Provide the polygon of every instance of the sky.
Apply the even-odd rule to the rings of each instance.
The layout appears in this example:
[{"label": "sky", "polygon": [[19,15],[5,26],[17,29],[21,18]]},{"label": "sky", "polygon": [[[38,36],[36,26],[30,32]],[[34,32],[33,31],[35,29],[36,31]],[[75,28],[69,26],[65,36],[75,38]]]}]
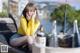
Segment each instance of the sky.
[{"label": "sky", "polygon": [[80,0],[34,0],[37,1],[51,1],[63,3],[69,3],[69,4],[77,9],[80,9]]}]

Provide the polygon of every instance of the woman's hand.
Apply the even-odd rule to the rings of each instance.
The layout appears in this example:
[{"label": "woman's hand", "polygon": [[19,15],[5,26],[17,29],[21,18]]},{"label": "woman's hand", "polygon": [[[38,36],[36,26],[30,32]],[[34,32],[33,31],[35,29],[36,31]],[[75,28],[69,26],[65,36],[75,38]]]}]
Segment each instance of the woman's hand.
[{"label": "woman's hand", "polygon": [[37,35],[35,34],[31,36],[27,36],[27,39],[29,44],[33,44]]},{"label": "woman's hand", "polygon": [[36,10],[32,16],[32,18],[35,18],[36,16]]},{"label": "woman's hand", "polygon": [[27,40],[30,45],[32,45],[34,41],[34,38],[31,36],[27,36]]},{"label": "woman's hand", "polygon": [[36,11],[31,15],[30,16],[28,12],[26,15],[27,15],[27,19],[29,20],[32,19],[30,18],[35,19],[36,15]]}]

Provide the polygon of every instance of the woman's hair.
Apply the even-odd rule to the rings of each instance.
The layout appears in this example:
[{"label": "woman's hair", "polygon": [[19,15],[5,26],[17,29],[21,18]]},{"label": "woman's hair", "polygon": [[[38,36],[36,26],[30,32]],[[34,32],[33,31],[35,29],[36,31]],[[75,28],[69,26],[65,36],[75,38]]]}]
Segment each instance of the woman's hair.
[{"label": "woman's hair", "polygon": [[32,3],[28,3],[24,9],[22,13],[25,18],[26,18],[26,13],[31,9],[35,11],[36,11],[36,18],[34,19],[38,19],[37,7]]}]

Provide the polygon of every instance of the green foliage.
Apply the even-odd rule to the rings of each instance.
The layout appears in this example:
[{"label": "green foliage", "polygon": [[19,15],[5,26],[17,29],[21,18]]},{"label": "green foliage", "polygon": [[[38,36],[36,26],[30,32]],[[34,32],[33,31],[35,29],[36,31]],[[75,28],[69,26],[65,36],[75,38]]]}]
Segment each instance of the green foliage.
[{"label": "green foliage", "polygon": [[67,21],[71,26],[73,22],[76,18],[78,20],[78,24],[80,27],[80,10],[77,10],[69,5],[70,4],[64,4],[60,6],[54,10],[51,14],[51,20],[54,21],[52,20],[57,20],[59,22],[57,23],[63,24],[64,22],[65,13],[64,13],[66,10],[66,17]]},{"label": "green foliage", "polygon": [[6,3],[4,1],[3,3],[3,8],[1,13],[0,11],[0,17],[4,18],[2,17],[8,17],[8,7]]},{"label": "green foliage", "polygon": [[2,17],[8,17],[8,12],[7,11],[3,11],[1,12],[0,13],[0,17],[4,18]]}]

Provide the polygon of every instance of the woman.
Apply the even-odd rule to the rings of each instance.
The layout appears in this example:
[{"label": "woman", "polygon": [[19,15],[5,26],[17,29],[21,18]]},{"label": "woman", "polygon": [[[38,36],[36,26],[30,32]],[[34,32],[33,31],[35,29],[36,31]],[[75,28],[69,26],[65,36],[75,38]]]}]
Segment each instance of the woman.
[{"label": "woman", "polygon": [[17,34],[13,35],[10,40],[10,44],[13,46],[20,46],[26,44],[27,42],[29,46],[33,46],[31,45],[34,44],[35,39],[36,35],[35,35],[40,25],[40,22],[38,18],[37,10],[36,6],[32,3],[28,3],[23,11],[23,15],[21,16],[20,23],[20,28],[19,26]]}]

